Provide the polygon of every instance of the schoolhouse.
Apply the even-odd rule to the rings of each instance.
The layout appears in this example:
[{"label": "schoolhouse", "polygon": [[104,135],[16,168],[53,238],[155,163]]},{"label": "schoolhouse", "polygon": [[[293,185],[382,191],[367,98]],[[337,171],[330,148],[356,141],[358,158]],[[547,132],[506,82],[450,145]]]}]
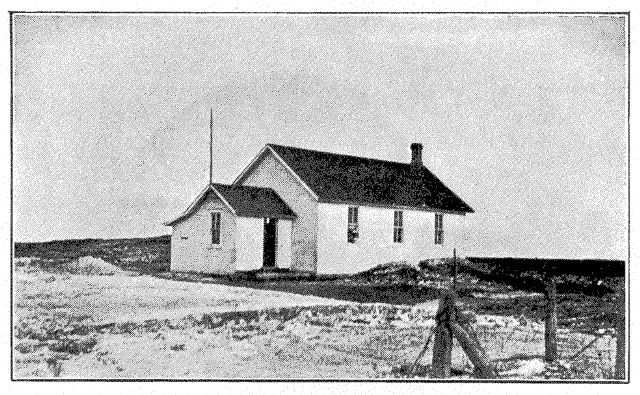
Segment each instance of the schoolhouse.
[{"label": "schoolhouse", "polygon": [[404,261],[414,264],[426,258],[450,255],[446,229],[448,218],[463,216],[474,211],[422,164],[422,144],[414,143],[411,147],[411,161],[403,163],[338,154],[272,144],[267,144],[253,159],[231,185],[210,183],[180,216],[164,224],[173,227],[171,239],[171,269],[175,271],[190,271],[221,274],[271,268],[287,268],[291,270],[327,274],[355,273],[382,263]]}]

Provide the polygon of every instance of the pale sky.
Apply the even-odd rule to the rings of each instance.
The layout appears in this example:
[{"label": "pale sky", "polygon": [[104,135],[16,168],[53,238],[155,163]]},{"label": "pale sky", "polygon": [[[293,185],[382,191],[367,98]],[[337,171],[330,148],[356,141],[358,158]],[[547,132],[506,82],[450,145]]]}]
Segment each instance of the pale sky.
[{"label": "pale sky", "polygon": [[23,241],[80,238],[140,237],[170,233],[161,223],[181,213],[208,181],[209,108],[214,108],[214,181],[230,183],[267,142],[404,162],[410,161],[409,143],[424,144],[424,164],[477,212],[464,218],[457,246],[469,255],[624,259],[626,255],[627,193],[626,18],[615,16],[502,15],[498,16],[424,15],[20,15],[14,16],[14,122],[13,126],[14,240]]}]

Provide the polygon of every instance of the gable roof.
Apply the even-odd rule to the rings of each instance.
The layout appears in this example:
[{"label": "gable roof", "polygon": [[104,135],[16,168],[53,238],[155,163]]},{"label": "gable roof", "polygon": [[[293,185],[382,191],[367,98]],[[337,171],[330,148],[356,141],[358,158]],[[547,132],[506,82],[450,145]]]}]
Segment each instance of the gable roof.
[{"label": "gable roof", "polygon": [[295,214],[273,189],[269,188],[238,185],[212,184],[214,188],[218,191],[233,208],[238,216],[245,217],[290,218],[295,217]]},{"label": "gable roof", "polygon": [[229,185],[214,183],[207,186],[181,215],[170,221],[163,223],[168,226],[172,226],[182,221],[195,213],[202,203],[212,194],[218,198],[236,215],[242,217],[246,217],[292,219],[295,218],[295,214],[289,207],[277,194],[273,189],[269,188],[244,186],[242,185]]},{"label": "gable roof", "polygon": [[410,164],[331,153],[279,145],[267,144],[270,149],[281,159],[318,198],[319,202],[327,202],[406,207],[429,210],[439,210],[462,214],[475,212],[472,208],[461,199],[424,166],[417,167]]}]

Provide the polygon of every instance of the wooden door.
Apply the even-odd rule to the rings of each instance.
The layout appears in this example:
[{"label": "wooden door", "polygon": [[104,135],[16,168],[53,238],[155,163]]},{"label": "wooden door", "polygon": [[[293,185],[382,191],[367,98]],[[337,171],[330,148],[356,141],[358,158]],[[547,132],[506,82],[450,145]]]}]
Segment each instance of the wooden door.
[{"label": "wooden door", "polygon": [[273,218],[264,218],[263,255],[263,266],[268,268],[272,268],[276,266],[276,259],[277,237],[277,219]]}]

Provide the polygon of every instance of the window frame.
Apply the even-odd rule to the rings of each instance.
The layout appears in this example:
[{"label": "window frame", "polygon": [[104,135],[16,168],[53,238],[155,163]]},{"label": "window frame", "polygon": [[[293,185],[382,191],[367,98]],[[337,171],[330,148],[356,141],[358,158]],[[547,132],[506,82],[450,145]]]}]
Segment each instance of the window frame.
[{"label": "window frame", "polygon": [[403,210],[394,210],[393,234],[393,243],[404,243],[404,227]]},{"label": "window frame", "polygon": [[[221,246],[221,217],[222,219],[221,211],[210,211],[210,240],[212,246]],[[217,225],[213,218],[217,217]],[[215,241],[217,235],[217,244]]]},{"label": "window frame", "polygon": [[359,238],[359,206],[348,206],[347,221],[347,240],[348,244],[355,244]]},{"label": "window frame", "polygon": [[443,214],[441,213],[435,213],[434,222],[434,244],[439,245],[443,245],[444,243],[444,235],[443,218]]}]

